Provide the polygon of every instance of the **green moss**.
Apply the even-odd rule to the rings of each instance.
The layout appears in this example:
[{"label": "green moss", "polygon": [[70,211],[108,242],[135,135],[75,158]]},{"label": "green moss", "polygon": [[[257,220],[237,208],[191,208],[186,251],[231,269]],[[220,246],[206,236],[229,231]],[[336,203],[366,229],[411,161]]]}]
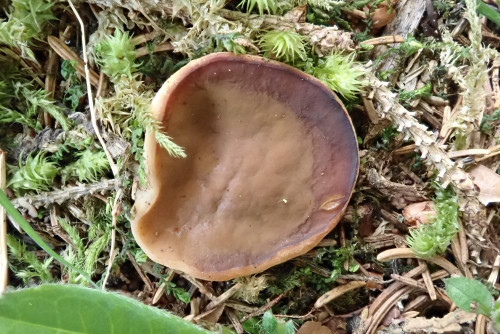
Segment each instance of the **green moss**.
[{"label": "green moss", "polygon": [[288,30],[286,31],[268,31],[260,37],[259,46],[265,51],[265,55],[268,57],[272,56],[279,60],[289,63],[293,63],[297,60],[305,61],[307,59],[307,55],[305,47],[305,40],[303,36],[294,31]]},{"label": "green moss", "polygon": [[432,222],[410,231],[410,235],[407,237],[407,241],[414,253],[421,257],[430,257],[445,252],[451,241],[459,230],[458,215],[458,198],[449,187],[447,190],[437,186],[436,197],[434,201],[437,215],[436,219]]},{"label": "green moss", "polygon": [[95,52],[97,61],[101,68],[101,70],[113,80],[123,75],[125,75],[131,78],[133,73],[138,70],[139,65],[135,63],[136,56],[134,44],[132,42],[132,37],[126,32],[124,33],[117,29],[116,29],[113,36],[108,36],[96,46]]},{"label": "green moss", "polygon": [[10,269],[14,272],[17,277],[21,278],[25,284],[29,283],[35,280],[45,283],[55,281],[49,267],[51,264],[53,259],[49,258],[43,262],[38,259],[34,252],[28,250],[25,244],[14,237],[10,235],[7,235],[7,243],[9,250],[9,255],[10,259],[9,264]]},{"label": "green moss", "polygon": [[410,104],[408,103],[418,98],[429,97],[431,94],[431,84],[429,83],[418,89],[416,89],[412,91],[400,91],[399,94],[399,101],[405,105],[406,106]]},{"label": "green moss", "polygon": [[49,21],[55,18],[52,13],[53,2],[45,0],[12,0],[12,7],[13,9],[9,17],[8,21],[0,21],[0,44],[4,44],[13,47],[18,47],[21,51],[21,56],[26,58],[35,59],[34,55],[29,46],[33,38],[40,38],[44,34],[44,29]]},{"label": "green moss", "polygon": [[58,172],[58,169],[54,162],[49,161],[44,155],[42,152],[34,156],[28,156],[24,164],[20,162],[18,167],[10,167],[10,171],[12,176],[6,185],[16,191],[24,192],[25,191],[33,191],[37,192],[49,190],[49,186],[53,183],[54,179]]},{"label": "green moss", "polygon": [[355,54],[345,55],[338,53],[334,53],[322,59],[319,59],[316,66],[307,69],[305,70],[322,81],[334,91],[338,93],[347,99],[353,99],[361,90],[366,84],[366,81],[362,78],[366,71],[361,65],[354,60]]}]

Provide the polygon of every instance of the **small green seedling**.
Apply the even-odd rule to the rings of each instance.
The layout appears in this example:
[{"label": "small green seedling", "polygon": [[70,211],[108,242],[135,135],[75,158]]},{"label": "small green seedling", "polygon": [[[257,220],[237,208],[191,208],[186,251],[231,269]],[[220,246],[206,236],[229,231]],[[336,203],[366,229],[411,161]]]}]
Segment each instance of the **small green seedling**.
[{"label": "small green seedling", "polygon": [[463,277],[453,277],[445,280],[446,292],[452,301],[461,309],[466,311],[484,315],[492,320],[495,328],[500,331],[500,300],[494,302],[494,298],[486,286],[480,282],[476,280]]}]

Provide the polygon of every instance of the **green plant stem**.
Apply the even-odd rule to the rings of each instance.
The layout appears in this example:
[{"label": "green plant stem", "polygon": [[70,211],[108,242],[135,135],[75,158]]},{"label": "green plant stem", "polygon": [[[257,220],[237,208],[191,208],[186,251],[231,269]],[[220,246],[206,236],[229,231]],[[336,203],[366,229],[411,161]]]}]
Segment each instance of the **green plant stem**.
[{"label": "green plant stem", "polygon": [[94,288],[99,288],[99,286],[93,282],[87,274],[81,270],[77,268],[65,260],[58,254],[47,245],[43,240],[37,233],[22,216],[9,200],[5,193],[0,188],[0,203],[4,208],[9,216],[13,218],[16,222],[26,233],[34,242],[44,250],[51,256],[62,264],[70,268],[74,271],[78,273],[88,281]]},{"label": "green plant stem", "polygon": [[497,11],[493,9],[480,0],[476,0],[477,8],[477,12],[483,15],[498,26],[500,27],[500,13]]}]

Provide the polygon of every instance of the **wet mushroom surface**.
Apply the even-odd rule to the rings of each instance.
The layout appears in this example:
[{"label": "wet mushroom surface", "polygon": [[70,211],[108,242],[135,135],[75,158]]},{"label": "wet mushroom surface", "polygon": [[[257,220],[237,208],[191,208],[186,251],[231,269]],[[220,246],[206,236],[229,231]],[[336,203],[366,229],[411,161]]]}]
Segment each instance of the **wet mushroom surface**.
[{"label": "wet mushroom surface", "polygon": [[153,115],[177,144],[185,149],[188,158],[173,158],[155,142],[153,134],[147,133],[145,148],[149,184],[136,194],[135,215],[132,228],[136,240],[150,258],[159,263],[186,272],[195,277],[210,280],[225,280],[262,271],[308,251],[335,227],[348,203],[358,174],[358,155],[356,137],[350,120],[340,100],[323,84],[309,75],[286,65],[254,56],[238,56],[226,53],[216,53],[193,61],[174,74],[163,86],[153,101]]}]

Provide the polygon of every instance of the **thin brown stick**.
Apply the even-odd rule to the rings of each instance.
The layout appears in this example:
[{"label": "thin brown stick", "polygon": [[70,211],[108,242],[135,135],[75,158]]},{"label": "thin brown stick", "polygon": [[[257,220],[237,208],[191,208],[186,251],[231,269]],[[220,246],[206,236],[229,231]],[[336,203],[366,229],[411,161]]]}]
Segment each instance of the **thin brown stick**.
[{"label": "thin brown stick", "polygon": [[414,310],[418,308],[430,300],[430,299],[427,294],[423,294],[419,296],[418,296],[409,302],[408,303],[405,307],[403,312],[409,312]]},{"label": "thin brown stick", "polygon": [[241,288],[242,284],[243,283],[237,283],[213,300],[206,306],[206,310],[209,310],[214,308],[223,303],[230,298]]},{"label": "thin brown stick", "polygon": [[[379,295],[377,297],[372,303],[369,307],[369,315],[372,316],[383,303],[394,293],[398,290],[405,286],[400,282],[395,282],[388,287]],[[422,265],[414,268],[403,275],[403,277],[411,278],[419,275],[424,272],[427,267]]]},{"label": "thin brown stick", "polygon": [[373,102],[372,100],[363,95],[361,95],[361,99],[365,108],[365,110],[370,120],[373,124],[377,124],[380,122],[380,118],[374,107]]},{"label": "thin brown stick", "polygon": [[370,334],[374,333],[379,324],[387,313],[397,302],[400,298],[406,294],[411,292],[414,288],[410,286],[405,286],[397,291],[388,298],[386,302],[381,305],[375,312],[375,313],[371,319],[366,333]]},{"label": "thin brown stick", "polygon": [[107,78],[106,76],[102,71],[99,75],[99,80],[96,93],[96,98],[98,98],[105,95],[105,92],[107,88]]},{"label": "thin brown stick", "polygon": [[240,319],[240,322],[243,323],[247,320],[254,317],[258,316],[264,313],[276,304],[283,298],[284,294],[280,294],[279,296],[272,300],[268,303],[262,307],[261,307],[256,311],[247,315]]},{"label": "thin brown stick", "polygon": [[[56,88],[57,69],[59,58],[58,54],[51,50],[50,49],[48,58],[48,62],[45,80],[45,90],[49,92],[50,98],[54,98],[54,95]],[[46,127],[51,127],[52,118],[48,112],[44,111],[43,115],[44,123]]]},{"label": "thin brown stick", "polygon": [[[54,36],[48,36],[47,40],[52,49],[64,60],[72,60],[77,62],[75,69],[79,75],[85,78],[86,74],[85,73],[85,64],[83,60],[72,50],[62,41],[58,38]],[[99,79],[99,75],[94,70],[90,69],[89,74],[91,83],[94,87],[98,86]]]},{"label": "thin brown stick", "polygon": [[471,278],[472,277],[468,268],[467,265],[466,265],[469,259],[469,252],[467,244],[467,239],[463,225],[461,219],[458,219],[458,224],[459,222],[460,228],[458,234],[461,250],[461,262],[464,264],[467,277]]},{"label": "thin brown stick", "polygon": [[127,256],[142,280],[145,284],[146,291],[150,292],[153,291],[153,286],[149,278],[145,275],[132,254],[131,255],[130,251],[127,251]]},{"label": "thin brown stick", "polygon": [[402,276],[401,275],[391,274],[391,277],[397,281],[405,284],[406,285],[416,288],[420,290],[426,291],[426,286],[418,281],[414,279]]},{"label": "thin brown stick", "polygon": [[246,313],[252,313],[257,311],[257,308],[242,304],[231,300],[232,301],[227,301],[225,304],[226,306],[238,311]]},{"label": "thin brown stick", "polygon": [[153,53],[165,51],[170,51],[174,50],[174,46],[169,42],[165,42],[165,43],[157,45],[151,50],[146,46],[136,49],[136,57],[139,58]]},{"label": "thin brown stick", "polygon": [[228,308],[225,308],[224,311],[230,320],[233,325],[235,329],[238,334],[243,334],[244,332],[244,330],[240,321],[236,315],[234,311]]},{"label": "thin brown stick", "polygon": [[[6,212],[2,205],[0,208],[0,295],[6,290],[8,282],[8,266],[7,243],[7,233]],[[0,189],[5,192],[6,188],[6,172],[5,153],[0,150]]]},{"label": "thin brown stick", "polygon": [[157,30],[151,32],[139,35],[136,36],[131,39],[131,44],[135,45],[134,46],[138,45],[143,44],[161,35]]},{"label": "thin brown stick", "polygon": [[399,35],[391,35],[387,36],[383,36],[375,38],[370,39],[362,42],[361,44],[368,45],[374,45],[372,46],[379,45],[402,43],[404,42],[404,37]]},{"label": "thin brown stick", "polygon": [[393,155],[402,155],[411,153],[415,152],[416,149],[416,145],[414,144],[410,144],[397,149],[392,152]]},{"label": "thin brown stick", "polygon": [[299,316],[293,315],[284,315],[276,314],[275,317],[280,318],[298,319],[304,320],[305,319],[312,318],[314,317],[312,314],[314,310],[314,308],[307,313],[307,314]]},{"label": "thin brown stick", "polygon": [[[170,282],[175,277],[176,273],[173,269],[169,268],[167,272],[166,278],[164,280],[160,285],[154,295],[152,301],[152,305],[154,305],[158,302],[165,291],[166,287],[166,282]],[[198,313],[194,314],[198,316]],[[190,301],[193,302],[193,299]]]},{"label": "thin brown stick", "polygon": [[[431,277],[431,275],[428,268],[422,273],[422,277],[426,288],[431,300],[435,300],[437,299],[435,287],[434,286]],[[418,260],[419,265],[425,263],[421,260]]]}]

